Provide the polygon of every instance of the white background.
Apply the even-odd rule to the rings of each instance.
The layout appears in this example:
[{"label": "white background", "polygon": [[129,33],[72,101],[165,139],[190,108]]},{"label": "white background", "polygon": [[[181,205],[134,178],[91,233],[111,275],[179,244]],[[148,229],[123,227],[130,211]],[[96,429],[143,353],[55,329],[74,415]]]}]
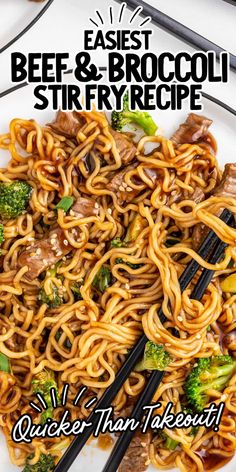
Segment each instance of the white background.
[{"label": "white background", "polygon": [[[0,92],[10,87],[10,53],[14,51],[29,52],[70,52],[72,59],[74,53],[83,49],[83,30],[91,26],[88,17],[96,18],[95,9],[99,9],[104,17],[108,18],[108,6],[112,4],[114,11],[114,18],[118,16],[120,5],[112,0],[55,0],[44,16],[26,35],[10,48],[0,55]],[[236,54],[235,32],[236,18],[236,8],[222,0],[148,0],[152,5],[186,25],[232,53]],[[42,8],[43,4],[35,4],[26,0],[0,0],[0,48],[23,28],[37,13]],[[0,132],[6,132],[9,121],[14,117],[35,118],[43,123],[52,117],[50,110],[43,112],[35,112],[33,105],[33,87],[29,86],[4,98],[0,99]],[[204,100],[204,113],[208,115],[214,119],[213,132],[217,137],[219,148],[219,159],[221,164],[235,160],[235,146],[234,142],[235,122],[235,117]],[[236,109],[236,72],[231,72],[229,84],[204,84],[204,91],[213,95]],[[154,31],[153,44],[157,54],[165,50],[176,52],[181,50],[194,51],[191,47],[167,33],[152,25]],[[71,468],[72,472],[76,472],[84,468],[96,472],[101,471],[104,460],[104,454],[93,446],[82,453],[77,463]],[[185,117],[186,109],[179,112],[155,112],[155,118],[159,126],[159,130],[168,136]],[[8,472],[19,470],[9,464],[7,451],[2,440],[0,447],[1,451],[1,471]],[[98,65],[106,65],[106,53],[97,50],[94,59]],[[233,472],[236,467],[236,460],[227,465],[224,472]],[[127,27],[130,13],[127,9],[122,27]],[[6,161],[6,154],[0,151],[0,168]],[[140,22],[140,16],[134,24],[135,28]]]}]

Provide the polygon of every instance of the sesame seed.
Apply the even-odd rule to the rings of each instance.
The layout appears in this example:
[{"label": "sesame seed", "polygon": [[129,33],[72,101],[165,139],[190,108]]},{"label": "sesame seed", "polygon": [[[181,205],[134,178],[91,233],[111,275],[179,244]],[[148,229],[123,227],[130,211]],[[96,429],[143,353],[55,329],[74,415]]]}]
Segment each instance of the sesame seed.
[{"label": "sesame seed", "polygon": [[184,320],[183,319],[182,316],[177,316],[177,318],[180,322]]},{"label": "sesame seed", "polygon": [[127,283],[126,282],[125,287],[128,291],[130,288],[129,284]]},{"label": "sesame seed", "polygon": [[96,210],[97,209],[99,208],[99,205],[96,201],[94,206]]},{"label": "sesame seed", "polygon": [[57,238],[57,234],[56,233],[52,234],[51,238],[52,237],[53,238]]},{"label": "sesame seed", "polygon": [[108,208],[107,211],[111,216],[112,213],[112,209],[110,208]]},{"label": "sesame seed", "polygon": [[149,458],[145,463],[145,467],[146,466],[150,465],[151,461]]},{"label": "sesame seed", "polygon": [[197,334],[196,337],[196,339],[201,339],[201,335],[199,334]]},{"label": "sesame seed", "polygon": [[61,259],[65,262],[67,260],[65,256]]},{"label": "sesame seed", "polygon": [[72,210],[70,210],[70,214],[71,216],[75,216],[75,212]]},{"label": "sesame seed", "polygon": [[36,255],[40,255],[41,253],[41,249],[39,248],[37,248],[36,253]]},{"label": "sesame seed", "polygon": [[52,243],[50,244],[55,244],[56,243],[56,239],[52,238],[51,238],[50,242]]},{"label": "sesame seed", "polygon": [[122,191],[125,191],[124,187],[121,185],[120,187],[119,185],[119,189],[122,193]]},{"label": "sesame seed", "polygon": [[62,291],[65,292],[67,291],[65,287],[63,285]]},{"label": "sesame seed", "polygon": [[172,345],[169,343],[165,343],[166,348],[167,347],[170,347]]},{"label": "sesame seed", "polygon": [[128,186],[126,189],[129,193],[130,192],[133,190],[132,188]]},{"label": "sesame seed", "polygon": [[62,251],[58,251],[56,254],[57,257],[61,256],[63,254]]},{"label": "sesame seed", "polygon": [[128,187],[126,186],[128,186],[126,182],[123,182],[123,187],[126,188]]},{"label": "sesame seed", "polygon": [[63,242],[65,246],[66,245],[67,247],[68,243],[68,240],[65,239]]},{"label": "sesame seed", "polygon": [[141,442],[141,446],[144,447],[146,447],[146,443],[145,442]]}]

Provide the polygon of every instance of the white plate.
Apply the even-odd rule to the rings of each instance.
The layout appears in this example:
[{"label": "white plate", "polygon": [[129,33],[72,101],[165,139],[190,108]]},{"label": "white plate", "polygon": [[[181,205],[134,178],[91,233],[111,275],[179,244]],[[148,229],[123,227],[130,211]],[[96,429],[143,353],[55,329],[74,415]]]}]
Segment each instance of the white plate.
[{"label": "white plate", "polygon": [[[14,46],[0,56],[0,92],[10,86],[10,52],[19,50],[24,52],[31,51],[74,51],[81,48],[82,40],[82,30],[88,26],[88,16],[94,16],[95,1],[91,0],[84,2],[80,0],[66,0],[66,15],[65,11],[65,0],[55,0],[43,19],[23,38]],[[33,88],[29,86],[0,99],[0,133],[7,132],[10,120],[15,117],[36,119],[42,124],[46,123],[52,119],[55,114],[50,111],[41,112],[34,110]],[[26,0],[0,0],[0,47],[4,44],[23,28],[37,13],[42,6]],[[235,129],[235,117],[204,99],[204,113],[214,120],[212,131],[218,142],[218,157],[221,167],[227,162],[231,162],[236,160],[234,153],[235,143],[234,133]],[[104,452],[96,448],[96,441],[82,451],[79,458],[71,468],[71,472],[77,472],[81,470],[101,471],[109,452]],[[178,112],[157,112],[152,114],[159,126],[159,131],[169,137],[189,111],[186,109]],[[234,86],[236,82],[235,77],[231,77],[231,84],[205,87],[205,90],[224,100],[236,108]],[[181,43],[176,41],[164,32],[155,29],[156,50],[178,50]],[[10,463],[4,438],[0,436],[1,472],[16,472],[20,470]],[[178,0],[187,25],[187,18],[191,16],[191,2],[187,0]],[[205,7],[204,11],[198,10],[199,18],[196,18],[196,30],[200,24],[202,26],[201,14],[207,15],[207,11],[210,7],[209,0],[200,0]],[[220,7],[227,18],[228,6],[217,0],[218,12],[215,19],[216,23],[220,26]],[[236,458],[220,470],[224,472],[234,472],[236,468]],[[107,0],[96,0],[96,7],[107,13]],[[0,150],[0,168],[7,163],[7,153]],[[165,4],[164,0],[151,0],[150,3],[160,8]],[[98,53],[97,58],[100,65],[104,65],[104,54]],[[110,0],[115,12],[120,7]],[[221,42],[220,33],[224,28],[220,27],[218,44]],[[209,36],[208,31],[201,30],[201,33]],[[63,26],[66,30],[66,35],[61,34]],[[192,49],[182,45],[182,49]],[[150,467],[150,472],[157,469]],[[80,8],[83,2],[83,9]]]}]

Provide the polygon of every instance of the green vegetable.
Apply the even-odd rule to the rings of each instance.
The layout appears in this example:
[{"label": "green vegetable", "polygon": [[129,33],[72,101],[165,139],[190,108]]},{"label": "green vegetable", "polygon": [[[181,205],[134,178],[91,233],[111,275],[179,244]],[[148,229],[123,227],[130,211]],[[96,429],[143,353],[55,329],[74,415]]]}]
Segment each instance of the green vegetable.
[{"label": "green vegetable", "polygon": [[3,224],[0,224],[0,244],[2,244],[4,240],[4,228]]},{"label": "green vegetable", "polygon": [[143,359],[136,365],[135,369],[136,371],[149,370],[158,370],[163,371],[172,361],[172,359],[169,353],[165,350],[163,345],[156,344],[152,341],[148,341],[146,344]]},{"label": "green vegetable", "polygon": [[41,454],[40,457],[39,461],[34,465],[30,465],[28,462],[32,460],[34,456],[32,455],[29,456],[26,461],[26,464],[22,472],[51,472],[53,471],[55,467],[55,463],[53,458],[51,454],[45,455],[47,454]]},{"label": "green vegetable", "polygon": [[11,366],[9,358],[4,354],[2,353],[0,353],[0,371],[6,372],[9,373],[11,372]]},{"label": "green vegetable", "polygon": [[186,395],[189,403],[196,411],[201,411],[209,401],[209,396],[206,392],[210,389],[221,391],[225,388],[236,369],[236,361],[231,356],[224,355],[208,358],[200,358],[196,367],[194,368],[186,379],[185,388]]},{"label": "green vegetable", "polygon": [[60,295],[59,294],[58,287],[57,287],[54,285],[52,285],[51,292],[48,296],[48,293],[47,295],[44,288],[41,288],[39,292],[38,299],[42,305],[43,304],[45,303],[51,308],[55,308],[61,305],[63,302],[64,301],[62,296]]},{"label": "green vegetable", "polygon": [[124,241],[125,244],[136,240],[142,230],[144,229],[145,225],[145,220],[140,214],[136,214],[132,221],[129,225],[127,231]]},{"label": "green vegetable", "polygon": [[175,450],[179,443],[179,442],[173,439],[167,435],[164,431],[160,431],[159,434],[159,436],[163,439],[164,443],[164,447],[169,450]]},{"label": "green vegetable", "polygon": [[142,264],[135,264],[128,262],[125,261],[121,258],[117,258],[115,262],[117,263],[115,264],[125,264],[129,266],[131,268],[135,270],[136,269],[138,269],[144,265]]},{"label": "green vegetable", "polygon": [[81,286],[82,285],[76,282],[70,287],[72,292],[73,292],[75,300],[77,301],[82,300],[82,297],[80,289]]},{"label": "green vegetable", "polygon": [[122,240],[120,239],[122,238],[116,238],[112,240],[110,244],[111,248],[120,248],[124,246],[124,244]]},{"label": "green vegetable", "polygon": [[15,181],[11,183],[0,183],[0,214],[1,218],[7,219],[14,218],[22,214],[25,209],[27,208],[30,197],[32,192],[32,188],[27,182],[23,181]]},{"label": "green vegetable", "polygon": [[[44,286],[47,279],[53,277],[57,277],[57,269],[60,265],[61,263],[60,261],[54,265],[54,267],[47,270],[45,279],[42,283],[42,286],[40,290],[38,295],[38,299],[42,305],[43,304],[46,303],[49,307],[50,308],[56,308],[62,304],[64,300],[62,295],[59,292],[59,290],[57,286],[52,282],[50,287],[51,291],[48,295],[46,292]],[[62,277],[58,275],[58,279],[62,280]]]},{"label": "green vegetable", "polygon": [[172,247],[180,242],[180,240],[179,239],[171,238],[169,240],[168,238],[165,242],[165,246],[168,247]]},{"label": "green vegetable", "polygon": [[61,209],[65,211],[66,212],[70,209],[74,202],[74,198],[70,196],[64,196],[60,201],[55,207],[55,209]]},{"label": "green vegetable", "polygon": [[111,116],[113,129],[121,132],[125,125],[128,125],[132,123],[137,125],[142,128],[146,135],[150,135],[151,136],[156,134],[157,126],[153,120],[149,113],[137,110],[132,112],[129,108],[129,102],[128,93],[125,93],[123,101],[123,111],[113,111]]},{"label": "green vegetable", "polygon": [[103,265],[94,278],[92,286],[101,292],[104,292],[111,284],[112,278],[110,270],[105,266]]},{"label": "green vegetable", "polygon": [[51,397],[50,392],[53,387],[56,392],[56,394],[58,405],[60,404],[60,401],[58,389],[54,376],[53,372],[48,370],[44,370],[38,374],[36,374],[34,379],[32,380],[33,390],[34,393],[40,393],[44,398],[48,406],[47,410],[44,411],[41,416],[41,423],[44,424],[48,418],[53,418],[53,409]]},{"label": "green vegetable", "polygon": [[[71,342],[70,342],[69,338],[66,338],[65,343],[64,341],[64,346],[68,349],[70,350],[72,346]],[[56,332],[55,338],[58,342],[59,341],[61,336],[63,332],[63,331],[64,330],[60,329]]]}]

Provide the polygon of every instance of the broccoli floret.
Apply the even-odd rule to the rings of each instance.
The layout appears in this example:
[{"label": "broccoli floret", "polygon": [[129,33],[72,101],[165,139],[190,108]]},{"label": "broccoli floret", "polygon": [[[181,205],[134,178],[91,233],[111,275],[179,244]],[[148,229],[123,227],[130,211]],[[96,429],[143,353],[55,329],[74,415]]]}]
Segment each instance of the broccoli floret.
[{"label": "broccoli floret", "polygon": [[[56,308],[62,304],[64,300],[62,295],[57,285],[55,285],[52,280],[50,287],[50,293],[46,292],[45,289],[45,284],[48,279],[49,278],[53,277],[57,277],[57,269],[60,264],[60,262],[59,262],[52,268],[47,270],[45,279],[44,280],[41,288],[38,295],[38,299],[42,305],[43,304],[46,303],[49,307],[50,308]],[[61,282],[61,278],[59,275],[58,278]]]},{"label": "broccoli floret", "polygon": [[92,286],[101,292],[104,292],[111,284],[112,278],[110,270],[105,266],[104,267],[103,265],[94,278]]},{"label": "broccoli floret", "polygon": [[122,131],[123,127],[131,123],[135,124],[142,128],[146,135],[150,135],[151,136],[156,134],[157,126],[148,112],[144,112],[139,110],[133,111],[129,110],[129,102],[128,93],[125,93],[123,100],[123,111],[112,111],[112,125],[113,129],[118,131]]},{"label": "broccoli floret", "polygon": [[188,401],[196,411],[201,411],[209,401],[209,396],[206,392],[211,389],[222,391],[225,387],[236,369],[236,360],[226,355],[225,355],[199,359],[197,365],[187,377],[185,385],[185,390]]},{"label": "broccoli floret", "polygon": [[15,181],[11,183],[0,183],[0,214],[1,218],[7,219],[14,218],[22,214],[27,207],[32,191],[32,187],[28,183],[24,181]]},{"label": "broccoli floret", "polygon": [[179,442],[173,439],[167,435],[164,431],[161,431],[157,433],[164,442],[164,447],[169,450],[175,450],[179,443]]},{"label": "broccoli floret", "polygon": [[40,393],[44,398],[47,404],[48,408],[42,413],[41,418],[41,423],[44,424],[48,418],[53,418],[53,410],[52,401],[50,393],[51,389],[54,388],[56,393],[57,403],[60,404],[60,401],[58,389],[53,372],[48,370],[44,370],[38,374],[36,374],[34,379],[32,380],[33,390],[34,393]]},{"label": "broccoli floret", "polygon": [[2,244],[4,240],[4,228],[3,224],[0,224],[0,244]]},{"label": "broccoli floret", "polygon": [[35,464],[30,466],[29,461],[33,460],[31,459],[35,456],[31,455],[26,459],[26,464],[22,472],[49,472],[53,471],[55,467],[55,463],[53,458],[51,454],[45,455],[47,454],[41,454],[40,457],[39,461]]},{"label": "broccoli floret", "polygon": [[143,359],[137,364],[135,369],[136,371],[149,370],[158,370],[163,371],[169,364],[172,360],[172,359],[169,353],[165,350],[163,345],[156,344],[152,341],[148,341],[146,344]]}]

